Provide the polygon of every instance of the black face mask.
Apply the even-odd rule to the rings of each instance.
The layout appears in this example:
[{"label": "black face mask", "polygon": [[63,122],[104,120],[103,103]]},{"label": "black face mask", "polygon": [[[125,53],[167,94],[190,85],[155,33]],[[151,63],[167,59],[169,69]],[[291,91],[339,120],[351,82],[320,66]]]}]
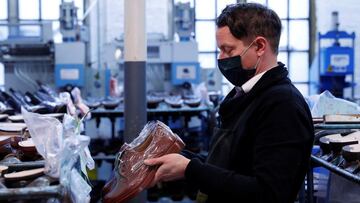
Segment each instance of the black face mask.
[{"label": "black face mask", "polygon": [[241,57],[245,55],[248,50],[252,45],[255,41],[255,40],[250,43],[250,44],[240,55],[223,59],[218,59],[218,65],[221,72],[227,80],[233,84],[235,86],[241,86],[251,78],[255,75],[256,69],[260,59],[259,57],[256,63],[256,64],[253,69],[248,70],[243,68],[243,66],[241,62]]},{"label": "black face mask", "polygon": [[233,84],[235,86],[241,86],[251,78],[255,75],[256,69],[256,65],[254,69],[247,70],[243,68],[241,61],[241,56],[239,55],[237,56],[231,57],[223,59],[218,59],[218,65],[221,72],[227,80]]}]

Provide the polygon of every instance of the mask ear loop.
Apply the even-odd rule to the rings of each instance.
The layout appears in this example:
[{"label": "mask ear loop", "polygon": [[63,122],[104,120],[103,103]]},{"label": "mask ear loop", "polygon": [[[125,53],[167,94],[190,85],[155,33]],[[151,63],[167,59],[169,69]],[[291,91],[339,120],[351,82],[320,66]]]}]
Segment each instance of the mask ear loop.
[{"label": "mask ear loop", "polygon": [[258,57],[260,58],[258,58],[256,63],[254,67],[255,71],[256,70],[258,65],[260,61],[261,56]]},{"label": "mask ear loop", "polygon": [[253,44],[255,41],[254,39],[246,49],[242,51],[240,55],[241,57],[245,55],[248,50]]}]

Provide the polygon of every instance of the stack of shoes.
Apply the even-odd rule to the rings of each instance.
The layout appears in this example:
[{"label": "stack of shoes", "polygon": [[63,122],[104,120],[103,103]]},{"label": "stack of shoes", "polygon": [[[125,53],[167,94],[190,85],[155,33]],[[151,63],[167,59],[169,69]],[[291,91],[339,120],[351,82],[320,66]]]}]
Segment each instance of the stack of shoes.
[{"label": "stack of shoes", "polygon": [[87,98],[87,99],[83,101],[85,105],[86,105],[91,109],[96,109],[100,107],[101,105],[101,101],[99,99],[91,98]]},{"label": "stack of shoes", "polygon": [[25,108],[26,110],[31,112],[43,114],[44,113],[50,113],[49,109],[45,106],[41,104],[35,105],[30,102],[31,101],[26,100],[24,96],[21,92],[13,90],[11,87],[9,90],[10,92],[11,93],[7,95],[16,103],[16,110],[19,112],[21,112],[21,107]]},{"label": "stack of shoes", "polygon": [[187,106],[194,108],[198,107],[198,105],[199,107],[201,103],[201,99],[199,98],[187,98],[189,99],[185,99],[184,102]]},{"label": "stack of shoes", "polygon": [[181,96],[170,96],[166,98],[165,99],[165,103],[169,105],[170,107],[175,108],[181,108],[184,101],[183,100],[182,98],[181,100]]},{"label": "stack of shoes", "polygon": [[33,179],[42,175],[43,175],[44,171],[44,168],[36,168],[38,169],[33,169],[16,172],[4,174],[4,177],[6,181],[13,181],[24,180]]},{"label": "stack of shoes", "polygon": [[0,114],[0,122],[4,122],[7,121],[7,120],[9,116],[8,114]]},{"label": "stack of shoes", "polygon": [[108,97],[104,99],[101,103],[105,109],[110,110],[112,110],[119,106],[120,102],[121,104],[121,99],[113,97]]},{"label": "stack of shoes", "polygon": [[147,108],[152,109],[157,108],[159,105],[163,100],[163,98],[161,97],[148,95],[147,98]]},{"label": "stack of shoes", "polygon": [[66,105],[58,98],[54,92],[49,93],[41,88],[33,94],[27,91],[24,95],[22,92],[10,88],[8,92],[0,90],[0,113],[12,115],[16,113],[21,113],[21,108],[25,108],[27,111],[32,112],[43,114],[54,113],[66,113]]},{"label": "stack of shoes", "polygon": [[16,159],[23,161],[34,161],[40,159],[41,159],[41,157],[38,153],[34,144],[31,138],[25,140],[24,141],[22,137],[14,135],[10,135],[6,136],[2,135],[4,136],[0,136],[0,159],[3,159],[11,157],[16,157]]},{"label": "stack of shoes", "polygon": [[0,96],[0,112],[1,114],[12,115],[15,113],[15,110],[9,105],[8,104],[4,98]]},{"label": "stack of shoes", "polygon": [[13,123],[24,123],[24,119],[22,115],[20,114],[16,114],[18,115],[13,115],[8,117],[8,120],[12,122]]},{"label": "stack of shoes", "polygon": [[[3,173],[3,186],[6,188],[14,188],[18,189],[26,187],[32,187],[32,188],[36,187],[41,188],[41,187],[50,186],[50,185],[58,182],[57,180],[45,175],[44,174],[44,168],[23,169],[19,168],[12,168],[12,169],[8,171]],[[35,200],[31,201],[33,202],[43,202],[39,199]]]},{"label": "stack of shoes", "polygon": [[26,128],[26,124],[24,123],[0,123],[0,135],[20,135],[24,134]]},{"label": "stack of shoes", "polygon": [[39,82],[38,81],[39,88],[40,89],[33,94],[28,93],[28,96],[35,100],[42,102],[40,103],[50,109],[52,113],[66,113],[66,104],[62,102],[57,93],[50,87]]},{"label": "stack of shoes", "polygon": [[181,151],[185,145],[179,137],[171,131],[169,127],[159,121],[152,121],[147,124],[136,139],[132,143],[123,145],[118,153],[113,174],[110,179],[103,188],[103,203],[117,203],[124,202],[134,197],[144,189],[149,187],[153,180],[158,167],[154,166],[148,166],[143,163],[145,159],[159,157],[171,153],[177,153]]}]

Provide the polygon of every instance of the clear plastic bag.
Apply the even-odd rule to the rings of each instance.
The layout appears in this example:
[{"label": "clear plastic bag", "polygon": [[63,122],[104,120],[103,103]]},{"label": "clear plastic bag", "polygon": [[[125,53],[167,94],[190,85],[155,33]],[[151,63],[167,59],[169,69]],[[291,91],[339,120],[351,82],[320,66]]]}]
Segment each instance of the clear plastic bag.
[{"label": "clear plastic bag", "polygon": [[359,114],[360,112],[360,107],[355,103],[346,100],[344,99],[334,97],[329,91],[325,91],[319,95],[314,95],[307,98],[307,102],[311,110],[311,113],[313,117],[322,117],[323,115],[330,114]]},{"label": "clear plastic bag", "polygon": [[89,202],[91,197],[89,196],[91,189],[86,180],[84,180],[80,173],[87,177],[86,167],[93,170],[95,163],[90,154],[88,147],[91,139],[87,136],[80,135],[82,121],[65,114],[63,120],[63,124],[55,118],[29,112],[24,109],[22,109],[23,116],[38,153],[45,159],[45,173],[52,177],[60,179],[60,183],[68,190],[71,195],[72,200],[76,203]]},{"label": "clear plastic bag", "polygon": [[[81,120],[78,120],[66,114],[65,114],[63,119],[64,131],[64,135],[65,139],[70,137],[73,136],[80,135],[80,132],[82,132],[84,127],[83,128],[83,124]],[[79,153],[82,166],[84,166],[86,165],[90,170],[94,168],[95,167],[95,163],[92,157],[91,156],[90,151],[88,147],[88,145],[86,145]],[[86,171],[83,167],[82,171],[86,174],[85,171]]]},{"label": "clear plastic bag", "polygon": [[76,108],[72,101],[71,96],[68,92],[61,92],[59,95],[59,97],[61,101],[62,102],[66,104],[67,104],[67,113],[72,116],[76,115]]},{"label": "clear plastic bag", "polygon": [[74,102],[76,106],[79,110],[80,111],[80,115],[83,116],[85,115],[87,119],[90,119],[91,115],[92,114],[88,113],[90,109],[89,108],[83,101],[82,97],[81,96],[81,92],[79,88],[75,87],[71,92],[72,97],[73,95],[74,101]]},{"label": "clear plastic bag", "polygon": [[33,141],[38,152],[45,160],[45,173],[51,177],[58,178],[60,174],[60,164],[61,156],[63,145],[63,127],[61,123],[58,119],[51,117],[43,116],[39,114],[28,112],[24,109],[22,109],[22,115],[31,135]]},{"label": "clear plastic bag", "polygon": [[160,121],[153,121],[148,123],[147,123],[137,138],[136,138],[129,144],[125,143],[121,148],[119,153],[116,159],[114,172],[111,178],[104,188],[104,191],[111,191],[104,195],[105,202],[123,202],[134,196],[139,192],[145,188],[147,188],[152,181],[154,177],[157,168],[143,164],[145,159],[159,157],[171,153],[179,153],[185,144],[183,142],[180,137],[173,133],[170,128]]},{"label": "clear plastic bag", "polygon": [[78,172],[77,170],[73,169],[71,171],[70,185],[72,189],[71,190],[71,197],[74,202],[79,203],[86,203],[90,202],[90,197],[89,195],[91,191],[91,188],[87,183],[81,176]]}]

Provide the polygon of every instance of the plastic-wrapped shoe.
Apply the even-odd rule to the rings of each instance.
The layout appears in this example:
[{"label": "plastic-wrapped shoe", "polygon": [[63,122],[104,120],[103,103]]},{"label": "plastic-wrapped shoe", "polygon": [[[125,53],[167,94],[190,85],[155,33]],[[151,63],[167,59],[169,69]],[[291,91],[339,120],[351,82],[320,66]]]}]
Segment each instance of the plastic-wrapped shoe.
[{"label": "plastic-wrapped shoe", "polygon": [[153,180],[157,169],[157,167],[152,166],[148,166],[143,163],[144,159],[159,157],[171,153],[178,153],[185,145],[181,139],[175,134],[164,124],[159,121],[151,122],[146,125],[138,137],[129,145],[122,148],[119,153],[114,172],[113,178],[105,186],[103,190],[104,195],[103,200],[104,203],[117,203],[126,201],[132,198],[149,186]]}]

